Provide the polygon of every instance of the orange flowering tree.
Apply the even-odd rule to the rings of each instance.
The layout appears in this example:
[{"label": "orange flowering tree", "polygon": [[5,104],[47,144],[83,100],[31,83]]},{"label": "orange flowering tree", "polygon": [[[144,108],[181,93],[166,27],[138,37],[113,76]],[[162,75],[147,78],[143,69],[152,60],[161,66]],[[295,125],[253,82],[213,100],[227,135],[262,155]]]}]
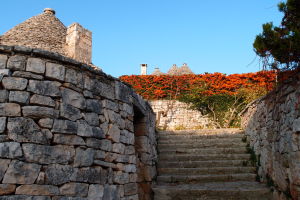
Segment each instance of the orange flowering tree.
[{"label": "orange flowering tree", "polygon": [[131,85],[135,91],[146,99],[153,100],[158,99],[179,100],[190,104],[193,109],[197,109],[211,117],[217,127],[234,127],[239,126],[239,121],[238,114],[250,102],[272,90],[275,84],[276,76],[275,71],[260,71],[262,72],[228,75],[219,73],[192,75],[183,75],[179,76],[163,75],[158,76],[152,75],[141,75],[121,76],[120,79],[125,82]]},{"label": "orange flowering tree", "polygon": [[194,88],[200,85],[205,84],[206,88],[203,94],[207,95],[222,94],[235,95],[240,88],[263,88],[269,92],[274,86],[275,79],[276,75],[274,71],[260,71],[262,72],[240,74],[236,74],[228,75],[220,73],[205,74],[193,75],[183,75],[179,76],[163,75],[158,76],[152,75],[141,75],[121,76],[120,79],[125,82],[131,85],[135,91],[146,99],[152,100],[155,99],[179,99],[183,95],[194,93]]}]

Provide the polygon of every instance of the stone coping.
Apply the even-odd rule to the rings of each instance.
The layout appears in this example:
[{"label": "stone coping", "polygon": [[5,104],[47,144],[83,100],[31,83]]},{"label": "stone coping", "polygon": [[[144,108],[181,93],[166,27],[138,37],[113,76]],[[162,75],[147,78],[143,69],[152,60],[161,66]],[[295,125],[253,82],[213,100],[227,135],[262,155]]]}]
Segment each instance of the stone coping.
[{"label": "stone coping", "polygon": [[45,50],[41,49],[33,48],[22,46],[15,46],[1,45],[0,43],[0,52],[8,53],[12,53],[13,54],[14,52],[34,56],[51,59],[52,60],[58,61],[64,64],[69,64],[77,67],[83,70],[92,72],[93,73],[104,77],[110,80],[120,81],[130,87],[132,87],[131,86],[112,76],[105,73],[100,69],[91,65],[85,64],[73,59],[62,55],[58,53]]}]

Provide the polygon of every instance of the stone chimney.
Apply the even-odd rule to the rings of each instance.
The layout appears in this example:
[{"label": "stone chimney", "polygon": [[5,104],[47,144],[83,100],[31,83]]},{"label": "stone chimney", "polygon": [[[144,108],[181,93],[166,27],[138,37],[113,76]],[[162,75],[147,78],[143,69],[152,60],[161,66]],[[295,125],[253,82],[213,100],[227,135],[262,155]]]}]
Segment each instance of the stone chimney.
[{"label": "stone chimney", "polygon": [[141,75],[147,75],[147,64],[142,64],[140,65],[141,67]]},{"label": "stone chimney", "polygon": [[81,62],[89,64],[91,63],[92,49],[92,32],[84,28],[79,24],[77,23],[73,23],[73,24],[69,26],[67,30],[66,43],[65,51],[68,56],[72,58]]}]

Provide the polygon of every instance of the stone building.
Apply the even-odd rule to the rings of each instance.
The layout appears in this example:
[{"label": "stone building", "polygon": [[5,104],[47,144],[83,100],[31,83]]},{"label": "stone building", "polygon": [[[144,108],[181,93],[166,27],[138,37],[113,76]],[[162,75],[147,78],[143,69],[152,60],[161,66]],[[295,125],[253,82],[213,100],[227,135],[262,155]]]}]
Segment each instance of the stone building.
[{"label": "stone building", "polygon": [[176,63],[175,65],[174,63],[171,68],[170,68],[166,74],[160,71],[159,68],[155,68],[155,69],[152,74],[153,75],[158,75],[156,76],[163,75],[176,75],[174,76],[181,75],[190,74],[194,74],[191,69],[190,69],[186,63],[184,63],[181,67],[177,67]]},{"label": "stone building", "polygon": [[33,48],[37,48],[53,52],[56,52],[65,56],[70,57],[81,62],[89,64],[91,63],[91,59],[92,51],[91,53],[92,41],[92,34],[89,30],[85,29],[77,23],[71,25],[67,28],[55,15],[55,11],[49,8],[45,8],[43,13],[33,17],[16,26],[10,30],[0,37],[0,44],[7,45],[11,45],[24,46]]},{"label": "stone building", "polygon": [[127,85],[119,80],[104,73],[99,69],[87,63],[91,63],[91,32],[76,23],[67,28],[55,17],[55,11],[51,9],[45,9],[44,13],[31,18],[13,28],[0,37],[0,191],[0,199],[21,200],[25,199],[44,200],[64,200],[68,199],[93,200],[148,200],[152,198],[151,186],[156,174],[156,160],[157,156],[156,147],[155,116],[149,104],[138,95]]}]

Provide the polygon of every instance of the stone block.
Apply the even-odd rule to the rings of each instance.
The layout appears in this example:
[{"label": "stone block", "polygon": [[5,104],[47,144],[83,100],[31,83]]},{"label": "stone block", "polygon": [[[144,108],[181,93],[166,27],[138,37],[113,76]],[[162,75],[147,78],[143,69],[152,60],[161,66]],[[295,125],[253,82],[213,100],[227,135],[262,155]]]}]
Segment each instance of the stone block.
[{"label": "stone block", "polygon": [[9,94],[9,102],[15,103],[26,104],[29,102],[29,98],[30,94],[29,92],[21,91],[10,91]]},{"label": "stone block", "polygon": [[93,112],[99,114],[101,114],[103,109],[102,106],[102,105],[99,100],[93,99],[87,99],[86,102],[86,110],[89,112]]},{"label": "stone block", "polygon": [[29,84],[28,85],[27,90],[36,94],[44,95],[47,96],[51,96],[56,97],[61,96],[61,92],[60,92],[59,88],[61,85],[61,83],[54,81],[45,81],[29,80]]},{"label": "stone block", "polygon": [[117,186],[115,185],[105,185],[104,188],[103,196],[103,200],[105,199],[106,200],[115,200],[119,199],[118,195]]},{"label": "stone block", "polygon": [[128,102],[129,104],[130,100],[131,96],[132,96],[132,92],[131,88],[130,88],[121,82],[119,81],[115,81],[115,89],[116,99],[117,99],[123,102]]},{"label": "stone block", "polygon": [[43,76],[42,75],[38,75],[30,72],[20,71],[14,71],[12,75],[14,77],[20,77],[28,79],[33,79],[42,80],[43,78]]},{"label": "stone block", "polygon": [[15,55],[13,56],[12,56],[8,59],[7,66],[8,69],[17,70],[25,71],[23,70],[25,70],[26,62],[26,58],[25,56]]},{"label": "stone block", "polygon": [[9,117],[7,126],[8,132],[8,137],[13,140],[19,142],[28,142],[44,144],[48,144],[49,140],[47,136],[47,133],[42,131],[39,127],[33,120],[29,118],[18,117],[16,118],[10,118]]},{"label": "stone block", "polygon": [[28,144],[23,144],[22,147],[24,154],[25,160],[29,162],[33,162],[41,164],[67,164],[72,162],[74,158],[75,154],[75,150],[73,147],[64,145],[48,146],[44,145]]},{"label": "stone block", "polygon": [[74,145],[85,145],[85,143],[82,137],[81,137],[74,135],[55,134],[54,135],[53,143],[57,144]]},{"label": "stone block", "polygon": [[95,151],[94,150],[90,148],[86,149],[81,147],[77,147],[79,148],[76,148],[76,152],[74,162],[74,167],[87,167],[92,165],[94,160]]},{"label": "stone block", "polygon": [[94,126],[99,126],[99,118],[97,113],[84,113],[84,115],[83,115],[85,120],[86,120],[89,125]]},{"label": "stone block", "polygon": [[114,143],[112,147],[112,152],[119,153],[120,154],[124,154],[125,149],[125,145],[121,143]]},{"label": "stone block", "polygon": [[28,58],[26,67],[26,71],[33,72],[39,74],[44,74],[45,70],[45,61],[41,59],[37,58]]},{"label": "stone block", "polygon": [[106,151],[111,151],[112,149],[112,142],[110,140],[104,139],[100,140],[93,138],[87,138],[86,141],[87,146],[90,147],[103,150]]},{"label": "stone block", "polygon": [[21,108],[23,109],[22,110],[23,116],[28,117],[35,119],[44,118],[56,118],[58,116],[58,112],[52,108],[39,106],[25,106]]},{"label": "stone block", "polygon": [[116,167],[117,166],[113,163],[107,162],[100,160],[94,160],[94,164],[105,168],[110,168],[115,169]]},{"label": "stone block", "polygon": [[6,102],[8,98],[8,94],[9,94],[7,90],[0,90],[0,103],[2,103]]},{"label": "stone block", "polygon": [[295,119],[293,123],[293,131],[296,132],[300,132],[300,118],[296,119]]},{"label": "stone block", "polygon": [[100,126],[100,127],[103,131],[103,132],[106,136],[108,134],[108,130],[109,124],[107,122],[103,122]]},{"label": "stone block", "polygon": [[92,200],[95,199],[95,200],[98,199],[102,199],[104,193],[104,189],[103,185],[95,184],[91,184],[89,187],[88,195],[88,199]]},{"label": "stone block", "polygon": [[7,135],[0,135],[0,142],[5,142],[9,141],[9,137],[8,139]]},{"label": "stone block", "polygon": [[124,171],[128,173],[135,173],[137,169],[136,170],[136,165],[132,164],[126,164],[128,165],[124,165]]},{"label": "stone block", "polygon": [[77,134],[78,126],[79,125],[75,122],[67,120],[54,120],[54,122],[52,132],[57,133],[73,134]]},{"label": "stone block", "polygon": [[[11,161],[8,159],[0,159],[0,181],[2,180],[7,169]],[[1,191],[0,189],[0,193],[1,195]],[[0,187],[1,189],[1,185]]]},{"label": "stone block", "polygon": [[94,158],[95,159],[104,159],[105,157],[105,152],[101,150],[93,150],[95,151]]},{"label": "stone block", "polygon": [[93,94],[91,94],[93,93],[87,90],[85,90],[84,89],[83,94],[85,97],[94,98]]},{"label": "stone block", "polygon": [[102,103],[103,107],[114,111],[117,112],[119,111],[119,107],[117,103],[114,102],[107,99],[103,100],[102,99]]},{"label": "stone block", "polygon": [[135,147],[131,145],[127,146],[126,146],[124,154],[125,153],[127,155],[134,155],[135,153]]},{"label": "stone block", "polygon": [[103,131],[98,127],[96,127],[88,125],[86,121],[82,120],[78,121],[78,128],[77,135],[85,137],[93,137],[98,138],[102,139],[100,138],[105,138]]},{"label": "stone block", "polygon": [[0,133],[3,133],[5,131],[6,127],[6,117],[0,117]]},{"label": "stone block", "polygon": [[0,184],[0,196],[5,195],[13,194],[15,193],[16,185],[12,184]]},{"label": "stone block", "polygon": [[0,157],[3,158],[17,158],[22,156],[23,155],[21,147],[19,143],[15,142],[4,142],[0,143]]},{"label": "stone block", "polygon": [[37,177],[39,173],[41,166],[37,164],[29,163],[13,160],[10,164],[4,176],[2,183],[13,184],[33,184]]},{"label": "stone block", "polygon": [[100,167],[87,167],[83,168],[78,168],[78,170],[74,174],[71,179],[71,181],[78,182],[90,183],[99,184],[103,184],[107,182],[107,171],[103,169]]},{"label": "stone block", "polygon": [[76,108],[69,104],[61,103],[60,106],[60,116],[64,118],[68,119],[72,121],[75,121],[81,118],[82,118],[82,116],[80,110],[77,108]]},{"label": "stone block", "polygon": [[59,188],[60,194],[61,195],[69,196],[82,197],[86,197],[88,195],[89,185],[84,183],[67,183],[65,184]]},{"label": "stone block", "polygon": [[11,74],[11,73],[10,69],[0,69],[0,73],[1,77],[0,79],[2,82],[3,77],[6,76],[10,76]]},{"label": "stone block", "polygon": [[133,106],[130,105],[126,103],[123,103],[123,110],[129,115],[133,115]]},{"label": "stone block", "polygon": [[31,185],[22,185],[18,187],[17,186],[16,193],[18,195],[41,195],[50,196],[59,195],[59,190],[57,186],[47,185],[37,185],[33,184]]},{"label": "stone block", "polygon": [[13,103],[0,103],[0,116],[21,116],[21,109],[19,104]]},{"label": "stone block", "polygon": [[115,98],[115,93],[114,82],[101,77],[97,77],[97,79],[93,79],[88,76],[84,76],[84,88],[91,91],[93,94],[104,97],[110,99],[114,100]]},{"label": "stone block", "polygon": [[138,176],[136,173],[130,173],[129,176],[129,181],[130,183],[134,183],[137,182]]},{"label": "stone block", "polygon": [[40,127],[47,128],[51,129],[53,124],[53,122],[54,120],[50,118],[43,118],[39,120],[38,123],[38,124]]},{"label": "stone block", "polygon": [[0,69],[5,69],[6,67],[6,65],[8,57],[5,55],[0,55]]},{"label": "stone block", "polygon": [[30,103],[33,104],[35,104],[43,106],[55,107],[55,105],[56,105],[54,100],[51,97],[45,96],[34,94],[30,99]]},{"label": "stone block", "polygon": [[114,153],[110,152],[106,152],[105,159],[105,161],[109,162],[113,162],[117,160],[121,155],[119,154]]},{"label": "stone block", "polygon": [[135,143],[135,138],[134,134],[126,130],[122,130],[120,133],[120,142],[125,144],[134,145]]},{"label": "stone block", "polygon": [[62,99],[63,103],[72,105],[73,106],[80,109],[85,109],[86,105],[86,103],[85,99],[83,95],[73,90],[66,88],[62,88],[61,92],[62,94]]},{"label": "stone block", "polygon": [[54,164],[46,167],[45,174],[45,179],[46,184],[53,185],[61,185],[65,183],[67,183],[71,181],[71,176],[73,176],[74,172],[75,174],[77,169],[76,169],[69,165],[64,165]]},{"label": "stone block", "polygon": [[113,181],[114,183],[123,185],[127,183],[129,183],[129,174],[127,173],[125,173],[121,171],[114,171],[113,174]]},{"label": "stone block", "polygon": [[65,81],[73,84],[79,87],[79,88],[83,88],[83,77],[81,72],[70,68],[67,68],[66,71]]},{"label": "stone block", "polygon": [[111,124],[110,126],[109,124],[109,129],[107,134],[108,138],[115,142],[119,142],[120,140],[120,129],[115,125]]},{"label": "stone block", "polygon": [[65,67],[62,65],[61,65],[54,63],[46,63],[46,74],[45,72],[46,77],[62,81],[64,81],[65,73]]},{"label": "stone block", "polygon": [[125,184],[124,187],[124,194],[125,196],[134,195],[138,193],[138,187],[137,183],[127,183],[129,184]]}]

